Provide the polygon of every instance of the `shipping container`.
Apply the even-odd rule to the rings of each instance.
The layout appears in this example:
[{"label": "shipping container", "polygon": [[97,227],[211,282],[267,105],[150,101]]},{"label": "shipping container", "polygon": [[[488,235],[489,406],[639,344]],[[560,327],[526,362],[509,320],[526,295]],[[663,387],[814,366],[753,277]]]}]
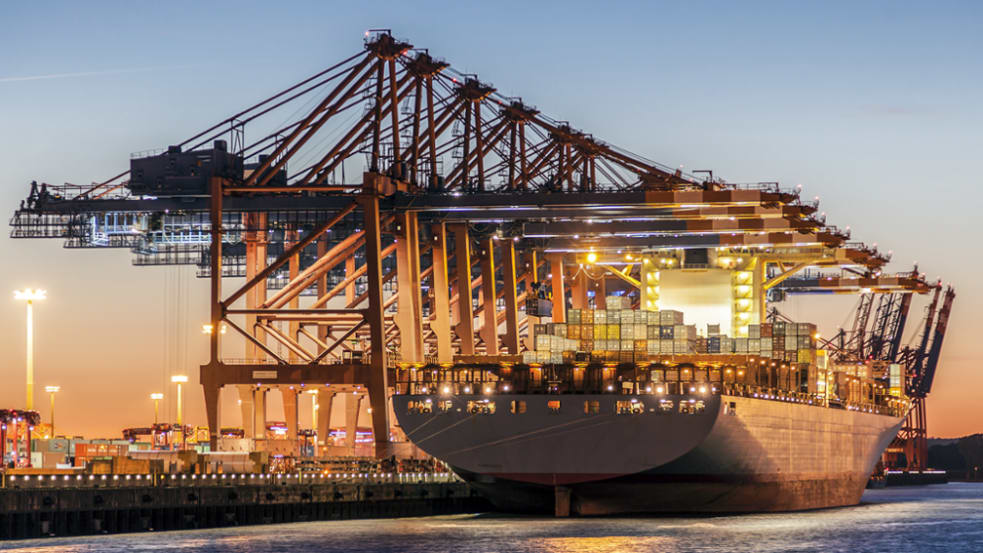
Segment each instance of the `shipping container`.
[{"label": "shipping container", "polygon": [[647,325],[638,323],[637,322],[632,326],[634,326],[633,335],[634,339],[647,339]]},{"label": "shipping container", "polygon": [[772,345],[772,349],[775,351],[785,351],[785,335],[776,335],[771,339]]},{"label": "shipping container", "polygon": [[583,309],[581,312],[581,324],[587,325],[590,324],[594,324],[595,320],[595,311],[591,309]]},{"label": "shipping container", "polygon": [[577,325],[581,324],[581,309],[567,309],[567,314],[566,323],[573,324]]},{"label": "shipping container", "polygon": [[735,351],[734,346],[734,339],[727,337],[720,337],[720,353],[732,353]]},{"label": "shipping container", "polygon": [[711,337],[720,335],[721,330],[720,329],[720,324],[707,324],[707,337]]},{"label": "shipping container", "polygon": [[674,340],[674,326],[660,326],[660,339],[665,340]]},{"label": "shipping container", "polygon": [[608,325],[621,325],[621,310],[612,310],[607,310],[606,320]]},{"label": "shipping container", "polygon": [[608,311],[612,310],[616,310],[627,309],[628,307],[624,297],[622,296],[607,296],[605,299],[605,306]]},{"label": "shipping container", "polygon": [[659,310],[660,321],[660,325],[681,325],[684,321],[682,312],[674,310]]},{"label": "shipping container", "polygon": [[616,324],[607,324],[607,339],[619,339],[619,341],[621,337],[620,330],[620,325]]},{"label": "shipping container", "polygon": [[623,323],[620,327],[620,338],[623,340],[630,339],[634,339],[634,324],[625,324]]},{"label": "shipping container", "polygon": [[762,339],[766,338],[770,338],[773,336],[772,327],[772,323],[762,323],[760,326],[760,336]]},{"label": "shipping container", "polygon": [[597,325],[607,324],[607,310],[594,310],[594,324]]},{"label": "shipping container", "polygon": [[660,330],[660,326],[650,326],[652,325],[646,327],[646,338],[650,340],[656,340],[661,339]]}]

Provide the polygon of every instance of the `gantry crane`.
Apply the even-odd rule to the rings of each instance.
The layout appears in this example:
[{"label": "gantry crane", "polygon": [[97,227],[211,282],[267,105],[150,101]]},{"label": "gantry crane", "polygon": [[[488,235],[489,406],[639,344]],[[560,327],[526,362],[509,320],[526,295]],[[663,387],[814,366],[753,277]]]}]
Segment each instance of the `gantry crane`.
[{"label": "gantry crane", "polygon": [[[775,183],[730,183],[711,176],[702,179],[607,143],[494,88],[384,30],[367,32],[363,49],[340,62],[165,149],[131,159],[129,170],[89,186],[32,184],[27,198],[11,219],[13,238],[62,238],[72,248],[129,247],[136,265],[193,264],[210,282],[209,360],[200,370],[213,443],[219,430],[218,392],[227,385],[238,389],[249,437],[265,427],[265,393],[276,388],[284,395],[287,426],[297,435],[297,394],[306,389],[332,395],[339,385],[368,391],[377,455],[392,453],[390,416],[386,401],[393,368],[514,358],[528,347],[529,329],[539,318],[522,308],[545,285],[552,291],[552,321],[562,322],[566,306],[603,308],[604,294],[591,294],[591,286],[628,286],[640,308],[658,308],[658,272],[646,264],[651,257],[666,270],[716,267],[733,273],[733,331],[736,337],[766,317],[769,292],[927,292],[931,288],[920,274],[882,274],[890,256],[858,242],[817,214],[818,205]],[[237,335],[245,345],[246,359],[231,359],[221,344]],[[601,269],[597,275],[583,270],[585,262]],[[229,276],[246,279],[228,289]],[[805,270],[824,271],[799,279]]]}]

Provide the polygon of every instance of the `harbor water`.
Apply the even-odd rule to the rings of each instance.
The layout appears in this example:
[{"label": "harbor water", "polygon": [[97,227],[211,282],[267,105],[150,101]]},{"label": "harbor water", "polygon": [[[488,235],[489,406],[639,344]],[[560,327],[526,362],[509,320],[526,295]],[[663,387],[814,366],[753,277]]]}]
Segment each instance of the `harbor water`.
[{"label": "harbor water", "polygon": [[8,542],[0,544],[0,550],[19,552],[72,553],[126,553],[179,551],[185,553],[280,552],[302,553],[331,552],[540,552],[571,553],[748,551],[763,552],[983,552],[983,484],[954,483],[939,485],[868,490],[859,506],[810,512],[704,517],[571,518],[563,519],[485,514],[416,518],[355,520],[241,527],[159,533],[148,533]]}]

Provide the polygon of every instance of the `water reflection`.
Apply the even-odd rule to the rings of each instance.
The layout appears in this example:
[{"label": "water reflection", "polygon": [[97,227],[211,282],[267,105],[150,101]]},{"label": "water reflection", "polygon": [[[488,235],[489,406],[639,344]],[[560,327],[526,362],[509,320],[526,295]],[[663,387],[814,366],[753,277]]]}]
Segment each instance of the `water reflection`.
[{"label": "water reflection", "polygon": [[771,552],[797,551],[814,552],[842,551],[852,553],[927,551],[983,552],[983,484],[952,483],[948,485],[868,491],[861,506],[810,512],[740,516],[669,518],[605,518],[565,519],[495,515],[467,515],[419,518],[320,522],[189,531],[67,538],[1,543],[0,550],[24,553],[147,553],[346,552],[416,553],[515,552],[582,553],[740,551]]}]

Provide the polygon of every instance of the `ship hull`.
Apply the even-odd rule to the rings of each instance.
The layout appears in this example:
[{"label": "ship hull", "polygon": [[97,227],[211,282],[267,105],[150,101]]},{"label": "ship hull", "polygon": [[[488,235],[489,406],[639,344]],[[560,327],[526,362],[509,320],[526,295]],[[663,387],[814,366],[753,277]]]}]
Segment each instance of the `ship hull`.
[{"label": "ship hull", "polygon": [[[880,454],[896,434],[904,418],[900,417],[767,399],[720,395],[705,398],[702,413],[682,414],[677,407],[690,396],[662,398],[639,396],[645,408],[638,414],[617,415],[616,402],[625,398],[617,395],[559,396],[567,412],[547,414],[547,402],[558,396],[504,396],[495,398],[498,408],[492,416],[451,409],[444,413],[412,414],[406,408],[412,396],[394,396],[394,407],[401,425],[416,445],[447,463],[500,510],[519,512],[555,512],[558,492],[568,497],[570,513],[586,515],[633,513],[721,513],[789,511],[856,505]],[[527,401],[525,414],[502,413],[514,400]],[[598,401],[600,414],[587,415],[579,408],[582,402]],[[658,405],[663,398],[673,401],[673,412],[660,412]]]}]

